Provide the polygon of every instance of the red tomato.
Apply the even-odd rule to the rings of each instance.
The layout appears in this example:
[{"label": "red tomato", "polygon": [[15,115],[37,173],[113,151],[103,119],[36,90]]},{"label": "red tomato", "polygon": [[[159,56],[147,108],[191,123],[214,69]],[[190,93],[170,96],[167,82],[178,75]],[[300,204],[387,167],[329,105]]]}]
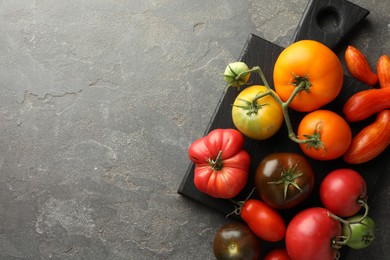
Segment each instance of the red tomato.
[{"label": "red tomato", "polygon": [[390,110],[383,110],[377,114],[376,121],[362,129],[356,136],[354,136],[348,149],[343,156],[345,162],[352,164],[357,164],[364,163],[373,159],[383,152],[390,144]]},{"label": "red tomato", "polygon": [[337,221],[328,215],[328,210],[324,208],[317,207],[306,209],[298,213],[290,222],[287,228],[285,241],[288,254],[292,260],[334,260],[337,249],[332,248],[333,240],[334,240],[341,235],[342,229],[340,222]]},{"label": "red tomato", "polygon": [[373,89],[363,90],[356,93],[349,98],[345,103],[343,107],[343,112],[346,119],[350,122],[355,122],[363,120],[385,109],[390,109],[390,88],[385,88],[377,89]]},{"label": "red tomato", "polygon": [[250,157],[248,153],[242,149],[244,139],[241,133],[234,129],[215,129],[206,136],[194,141],[189,148],[189,158],[195,163],[194,178],[194,184],[198,190],[216,198],[231,198],[237,195],[245,186],[248,178],[248,172],[250,164]]},{"label": "red tomato", "polygon": [[248,225],[252,231],[256,235],[260,238],[266,241],[274,242],[282,240],[285,236],[286,228],[284,221],[280,214],[274,209],[269,206],[263,202],[253,199],[248,199],[244,204],[241,209],[241,217]]},{"label": "red tomato", "polygon": [[340,116],[334,112],[327,110],[317,110],[308,114],[303,118],[298,127],[298,138],[302,140],[313,138],[318,141],[313,143],[312,142],[300,144],[300,147],[305,154],[310,157],[317,160],[330,160],[335,159],[343,155],[347,151],[352,139],[352,132],[347,122]]},{"label": "red tomato", "polygon": [[293,109],[302,112],[309,112],[318,109],[336,98],[342,88],[344,71],[341,63],[336,54],[326,46],[318,42],[311,40],[303,40],[292,44],[283,50],[275,63],[273,75],[275,90],[282,100],[286,102],[289,98],[298,84],[303,81],[306,86],[303,91],[300,91],[289,105]]},{"label": "red tomato", "polygon": [[288,255],[286,250],[281,248],[279,249],[275,249],[269,252],[263,259],[264,260],[291,260],[290,256]]},{"label": "red tomato", "polygon": [[362,204],[357,201],[361,200],[365,201],[367,198],[367,188],[366,183],[362,176],[357,172],[351,169],[337,169],[328,174],[323,180],[320,185],[320,199],[324,206],[335,214],[341,217],[348,217],[356,214],[361,208]]}]

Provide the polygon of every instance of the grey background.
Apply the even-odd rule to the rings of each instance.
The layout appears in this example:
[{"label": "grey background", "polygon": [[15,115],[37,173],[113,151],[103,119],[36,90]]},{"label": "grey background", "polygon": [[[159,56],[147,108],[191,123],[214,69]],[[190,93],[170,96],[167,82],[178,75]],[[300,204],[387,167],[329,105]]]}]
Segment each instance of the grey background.
[{"label": "grey background", "polygon": [[[187,148],[192,141],[202,136],[224,88],[221,75],[227,63],[238,59],[250,32],[284,47],[288,45],[306,5],[306,0],[251,1],[215,0],[196,1],[184,0],[107,1],[103,0],[0,0],[0,259],[213,259],[212,240],[216,230],[228,221],[222,215],[178,195],[177,191],[188,165]],[[381,54],[390,54],[389,35],[390,25],[388,0],[354,0],[353,2],[372,11],[361,27],[346,43],[355,45],[366,54],[373,68]],[[373,248],[379,255],[389,237],[382,237]]]}]

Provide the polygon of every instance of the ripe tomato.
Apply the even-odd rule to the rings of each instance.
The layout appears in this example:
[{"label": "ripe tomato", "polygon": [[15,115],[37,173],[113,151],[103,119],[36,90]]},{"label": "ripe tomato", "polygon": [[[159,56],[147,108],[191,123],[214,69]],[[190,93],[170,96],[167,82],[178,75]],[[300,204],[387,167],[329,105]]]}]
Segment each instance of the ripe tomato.
[{"label": "ripe tomato", "polygon": [[287,228],[285,241],[288,254],[292,260],[333,260],[337,250],[332,247],[333,241],[337,239],[341,234],[341,224],[337,221],[328,215],[328,210],[324,208],[316,207],[312,208],[306,209],[298,213],[290,222]]},{"label": "ripe tomato", "polygon": [[283,112],[281,106],[272,96],[268,95],[260,98],[256,98],[267,90],[266,86],[254,85],[246,88],[240,92],[236,98],[232,108],[232,116],[233,122],[237,129],[247,137],[257,140],[263,140],[271,137],[279,130],[283,122]]},{"label": "ripe tomato", "polygon": [[340,61],[334,52],[326,46],[318,42],[311,40],[302,40],[292,44],[283,50],[277,59],[274,68],[273,76],[275,89],[278,94],[283,101],[287,101],[300,81],[306,81],[306,88],[302,91],[298,93],[290,104],[291,108],[297,111],[304,112],[308,112],[313,111],[323,106],[336,98],[340,91],[343,83],[344,72]]},{"label": "ripe tomato", "polygon": [[[361,222],[355,223],[350,224],[351,230],[346,226],[348,225],[343,224],[343,235],[346,236],[351,235],[346,245],[354,249],[361,249],[366,247],[370,245],[374,241],[375,237],[376,224],[372,218],[366,216]],[[363,217],[362,215],[356,215],[346,220],[352,222],[357,221]]]},{"label": "ripe tomato", "polygon": [[341,217],[348,217],[356,214],[360,210],[362,205],[359,200],[365,201],[367,198],[367,188],[366,183],[362,176],[357,172],[351,169],[337,169],[326,175],[320,185],[320,198],[323,205],[335,214]]},{"label": "ripe tomato", "polygon": [[276,242],[281,240],[285,237],[286,227],[283,219],[279,213],[274,209],[269,206],[263,202],[253,199],[248,199],[244,204],[241,209],[241,218],[247,223],[250,228],[257,236],[266,241],[272,242]]},{"label": "ripe tomato", "polygon": [[314,143],[305,143],[299,144],[302,151],[308,156],[317,160],[330,160],[335,159],[343,155],[347,151],[352,139],[352,132],[347,122],[340,116],[334,112],[327,110],[317,110],[308,114],[303,118],[298,127],[298,138],[302,140],[313,138],[318,141]]},{"label": "ripe tomato", "polygon": [[234,223],[227,224],[221,227],[217,232],[214,238],[213,247],[213,251],[216,259],[238,259],[257,260],[260,254],[260,245],[259,240],[253,233],[246,224],[239,222],[232,222]]},{"label": "ripe tomato", "polygon": [[194,177],[194,184],[198,190],[216,198],[231,198],[237,195],[245,186],[248,178],[248,172],[250,164],[250,157],[248,153],[242,149],[244,138],[240,132],[234,129],[215,129],[205,136],[193,142],[188,149],[189,157],[195,164]]},{"label": "ripe tomato", "polygon": [[384,110],[379,112],[375,121],[369,125],[363,128],[357,135],[353,137],[350,145],[348,149],[343,156],[345,162],[352,164],[357,164],[364,163],[371,160],[376,157],[386,149],[390,144],[390,110]]},{"label": "ripe tomato", "polygon": [[314,188],[314,182],[315,180],[313,171],[307,160],[301,155],[294,153],[274,153],[265,157],[260,163],[256,171],[255,179],[256,189],[264,202],[273,207],[280,209],[291,208],[299,204],[303,201],[310,195]]},{"label": "ripe tomato", "polygon": [[286,250],[281,248],[277,249],[275,249],[269,252],[263,259],[264,260],[291,260],[290,256],[288,255]]}]

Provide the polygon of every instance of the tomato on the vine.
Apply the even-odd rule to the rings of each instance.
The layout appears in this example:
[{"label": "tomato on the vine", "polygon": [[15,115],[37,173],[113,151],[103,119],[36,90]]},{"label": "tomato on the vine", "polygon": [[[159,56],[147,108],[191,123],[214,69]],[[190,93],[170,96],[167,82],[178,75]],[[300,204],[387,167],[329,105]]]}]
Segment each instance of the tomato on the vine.
[{"label": "tomato on the vine", "polygon": [[243,189],[247,182],[250,163],[250,157],[248,153],[242,149],[244,138],[240,132],[234,129],[215,129],[205,136],[193,142],[188,149],[189,157],[195,164],[194,177],[194,184],[198,190],[211,196],[217,198],[234,198]]},{"label": "tomato on the vine", "polygon": [[341,217],[347,217],[357,214],[367,199],[367,186],[363,177],[357,172],[351,169],[337,169],[326,175],[320,185],[320,199],[324,206],[335,214]]},{"label": "tomato on the vine", "polygon": [[315,179],[313,170],[308,161],[301,155],[294,153],[272,153],[265,157],[260,163],[256,171],[255,182],[257,190],[262,200],[272,207],[280,209],[291,208],[301,203],[310,195],[314,188]]},{"label": "tomato on the vine", "polygon": [[213,243],[213,251],[216,259],[236,259],[257,260],[260,254],[260,245],[259,240],[253,233],[246,224],[239,222],[235,222],[224,225],[220,228],[215,235]]},{"label": "tomato on the vine", "polygon": [[341,63],[336,54],[326,46],[316,41],[310,40],[302,40],[292,44],[283,50],[275,63],[273,75],[275,90],[283,101],[287,101],[295,89],[301,82],[305,85],[303,90],[298,93],[290,104],[291,108],[297,111],[304,112],[309,112],[318,109],[336,98],[340,91],[343,83],[344,73]]},{"label": "tomato on the vine", "polygon": [[276,242],[282,240],[285,236],[286,228],[285,223],[283,219],[279,213],[274,209],[263,202],[258,200],[250,199],[246,201],[242,206],[240,214],[242,219],[247,223],[250,228],[257,236],[266,241],[272,242]]},{"label": "tomato on the vine", "polygon": [[229,64],[228,64],[225,70],[224,74],[224,78],[227,83],[228,88],[229,87],[231,86],[236,87],[239,89],[241,86],[246,85],[249,79],[251,74],[247,65],[243,62],[234,62]]},{"label": "tomato on the vine", "polygon": [[308,156],[317,160],[330,160],[335,159],[343,155],[347,151],[352,139],[352,132],[347,122],[338,114],[329,110],[316,110],[306,115],[301,121],[298,127],[298,138],[302,140],[312,139],[312,142],[300,143],[299,145],[302,151]]},{"label": "tomato on the vine", "polygon": [[[369,246],[373,242],[375,238],[375,234],[376,226],[375,221],[367,215],[364,219],[359,222],[350,224],[350,230],[347,225],[343,224],[343,234],[346,238],[350,235],[346,245],[354,249],[361,249]],[[360,220],[364,215],[356,215],[346,220],[352,222]]]},{"label": "tomato on the vine", "polygon": [[264,94],[267,90],[266,86],[254,85],[246,88],[240,92],[233,103],[232,112],[232,116],[233,122],[236,128],[247,137],[257,140],[263,140],[271,137],[279,130],[283,122],[283,113],[281,105],[270,95],[267,95],[259,98],[259,95]]},{"label": "tomato on the vine", "polygon": [[288,225],[285,239],[287,251],[292,260],[334,260],[337,253],[337,248],[334,248],[335,242],[341,235],[342,229],[340,222],[329,216],[329,211],[324,208],[316,207],[306,209],[300,212],[295,216],[293,218]]}]

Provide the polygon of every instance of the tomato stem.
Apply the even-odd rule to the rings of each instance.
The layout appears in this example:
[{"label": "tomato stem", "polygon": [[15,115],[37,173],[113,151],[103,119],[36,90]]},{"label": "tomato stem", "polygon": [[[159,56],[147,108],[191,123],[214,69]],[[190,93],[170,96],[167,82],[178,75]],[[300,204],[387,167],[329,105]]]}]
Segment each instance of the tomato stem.
[{"label": "tomato stem", "polygon": [[369,207],[366,201],[362,199],[359,199],[357,203],[361,204],[365,211],[362,217],[359,219],[355,221],[349,221],[339,217],[329,212],[328,211],[328,216],[338,221],[347,227],[348,231],[348,232],[347,236],[341,236],[337,237],[332,240],[332,247],[338,249],[347,244],[350,239],[352,234],[352,230],[351,225],[354,224],[362,223],[363,220],[367,217],[369,209]]},{"label": "tomato stem", "polygon": [[215,170],[221,170],[223,167],[222,154],[222,150],[220,150],[217,155],[217,156],[214,160],[210,159],[207,160],[207,161],[214,171]]},{"label": "tomato stem", "polygon": [[256,66],[250,71],[257,72],[258,73],[268,91],[263,93],[265,94],[260,97],[270,94],[282,107],[285,122],[287,127],[288,133],[289,138],[293,141],[297,143],[318,143],[318,140],[313,138],[303,139],[298,139],[292,127],[290,118],[288,108],[290,104],[298,93],[304,90],[307,91],[311,84],[308,80],[307,76],[301,77],[294,75],[294,79],[297,81],[292,85],[296,86],[287,101],[283,102],[278,95],[273,92],[263,72],[260,67]]},{"label": "tomato stem", "polygon": [[254,187],[246,198],[242,201],[236,201],[232,199],[228,199],[234,204],[235,204],[235,209],[233,211],[226,215],[226,218],[233,214],[239,215],[241,214],[241,210],[246,201],[251,197],[253,193],[256,188],[257,187]]},{"label": "tomato stem", "polygon": [[309,81],[307,76],[303,77],[296,75],[292,72],[293,78],[291,84],[295,86],[294,90],[286,102],[283,102],[280,98],[271,88],[262,70],[259,66],[254,66],[253,68],[246,71],[242,72],[237,75],[235,73],[235,81],[239,82],[239,81],[243,80],[241,78],[252,72],[257,72],[266,88],[268,90],[255,97],[256,98],[252,101],[256,103],[257,99],[259,99],[265,96],[270,95],[281,105],[284,117],[284,120],[286,124],[289,138],[293,141],[300,144],[307,144],[314,147],[320,147],[324,148],[322,142],[315,136],[306,136],[307,139],[299,139],[296,135],[291,124],[291,122],[288,109],[290,104],[298,93],[302,91],[309,91],[311,84]]}]

